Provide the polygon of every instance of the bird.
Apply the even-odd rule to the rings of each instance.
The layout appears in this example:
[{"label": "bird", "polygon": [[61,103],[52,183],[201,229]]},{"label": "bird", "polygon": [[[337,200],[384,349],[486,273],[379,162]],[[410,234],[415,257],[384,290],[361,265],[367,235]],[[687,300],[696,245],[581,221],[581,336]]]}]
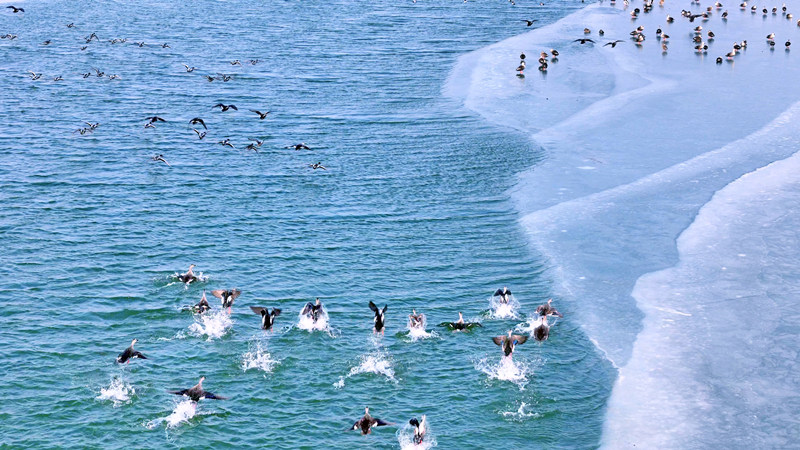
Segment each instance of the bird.
[{"label": "bird", "polygon": [[88,47],[89,46],[83,46],[79,49],[82,51],[86,50]]},{"label": "bird", "polygon": [[271,111],[263,112],[256,110],[250,109],[249,111],[253,112],[259,115],[260,119],[262,120],[266,118],[268,114],[270,114]]},{"label": "bird", "polygon": [[201,377],[196,385],[191,388],[177,391],[166,391],[169,393],[177,395],[185,396],[189,397],[192,401],[197,402],[202,398],[221,400],[227,399],[227,397],[219,396],[210,392],[206,391],[202,388],[202,384],[206,377]]},{"label": "bird", "polygon": [[166,43],[165,43],[160,46],[163,48],[172,48]]},{"label": "bird", "polygon": [[711,31],[708,31],[707,35],[709,40],[713,40],[715,38],[715,34]]},{"label": "bird", "polygon": [[583,32],[585,33],[583,34],[590,34],[591,32],[589,28],[584,28]]},{"label": "bird", "polygon": [[227,82],[231,80],[232,78],[232,76],[223,74],[217,74],[220,75],[220,79],[224,82]]},{"label": "bird", "polygon": [[209,75],[204,75],[204,76],[209,82],[213,82],[215,79],[216,78]]},{"label": "bird", "polygon": [[576,39],[572,42],[580,42],[580,44],[584,44],[587,42],[594,43],[596,42],[589,38],[578,38],[580,39]]},{"label": "bird", "polygon": [[185,64],[183,64],[186,69],[186,72],[192,72],[198,68],[195,67],[191,67]]},{"label": "bird", "polygon": [[211,307],[207,300],[206,296],[206,292],[204,289],[203,294],[201,300],[191,308],[198,313],[202,314],[211,309]]},{"label": "bird", "polygon": [[7,5],[7,9],[12,9],[12,13],[17,13],[26,11],[22,8],[19,8],[12,5],[8,6]]},{"label": "bird", "polygon": [[327,168],[320,163],[322,162],[316,162],[318,163],[310,164],[307,166],[315,170],[319,169],[323,170],[327,170]]},{"label": "bird", "polygon": [[771,33],[766,36],[767,41],[768,40],[773,40],[775,36],[775,34],[773,33]]},{"label": "bird", "polygon": [[161,154],[157,154],[159,155],[156,155],[151,158],[154,161],[163,162],[168,166],[172,166],[163,158],[165,157]]},{"label": "bird", "polygon": [[85,122],[90,128],[92,130],[93,130],[100,126],[100,125],[99,121],[98,123]]},{"label": "bird", "polygon": [[117,363],[129,363],[129,360],[137,358],[142,359],[149,359],[139,351],[134,350],[134,345],[137,343],[138,339],[132,339],[130,346],[126,348],[123,352],[119,354],[116,360]]},{"label": "bird", "polygon": [[444,322],[439,325],[446,328],[452,331],[469,331],[475,327],[482,327],[482,324],[475,322],[464,322],[463,316],[461,312],[459,312],[459,319],[454,322]]},{"label": "bird", "polygon": [[148,120],[150,124],[157,122],[166,122],[164,119],[158,116],[149,116],[151,117],[146,117],[145,120]]},{"label": "bird", "polygon": [[245,148],[245,150],[252,150],[258,153],[258,146],[253,143],[249,143]]},{"label": "bird", "polygon": [[355,422],[350,430],[361,430],[362,435],[370,434],[372,428],[380,426],[392,425],[391,424],[380,419],[374,418],[369,414],[369,407],[365,407],[365,412],[364,416]]},{"label": "bird", "polygon": [[228,109],[233,109],[238,111],[238,108],[234,105],[233,104],[229,105],[225,105],[221,103],[219,103],[212,107],[212,109],[217,107],[221,108],[221,111],[224,112],[230,110]]},{"label": "bird", "polygon": [[40,73],[37,74],[37,73],[31,71],[27,72],[30,73],[31,80],[38,80],[40,77],[41,79],[42,74]]},{"label": "bird", "polygon": [[555,315],[559,317],[563,317],[564,316],[552,307],[552,299],[549,299],[546,304],[539,305],[536,310],[536,313],[540,315]]},{"label": "bird", "polygon": [[521,61],[519,65],[516,69],[516,71],[520,73],[520,75],[522,75],[526,66],[526,64],[524,60],[522,61]]},{"label": "bird", "polygon": [[190,122],[191,125],[201,124],[206,130],[208,129],[203,119],[196,117],[190,120]]},{"label": "bird", "polygon": [[235,299],[241,294],[241,291],[237,289],[231,289],[227,290],[212,290],[211,293],[214,296],[221,299],[223,309],[227,307],[229,314]]},{"label": "bird", "polygon": [[493,297],[500,297],[500,302],[505,304],[509,303],[512,293],[508,288],[504,286],[502,289],[497,289],[493,295]]},{"label": "bird", "polygon": [[236,148],[235,147],[230,141],[230,139],[225,139],[217,143],[223,146],[228,146],[232,148]]},{"label": "bird", "polygon": [[553,57],[557,57],[559,56],[559,52],[555,49],[551,49],[550,51]]},{"label": "bird", "polygon": [[533,23],[539,21],[535,19],[533,20],[531,20],[523,19],[522,21],[527,23],[528,28],[529,27],[533,25]]},{"label": "bird", "polygon": [[624,41],[620,40],[614,40],[616,41],[611,41],[603,45],[605,46],[609,46],[609,45],[613,47],[611,48],[615,48],[615,46],[619,43]]},{"label": "bird", "polygon": [[604,36],[605,33],[603,29],[600,29],[598,32],[598,33],[600,36]]},{"label": "bird", "polygon": [[549,331],[550,327],[547,321],[547,315],[542,315],[537,318],[536,324],[538,324],[534,329],[533,336],[536,341],[542,341],[546,340],[549,336]]},{"label": "bird", "polygon": [[262,329],[267,330],[271,330],[272,326],[273,326],[275,317],[279,316],[281,312],[281,309],[275,308],[270,312],[268,308],[249,306],[253,312],[262,316]]},{"label": "bird", "polygon": [[143,48],[146,45],[145,42],[141,41],[142,42],[135,42],[135,43],[139,48]]},{"label": "bird", "polygon": [[73,134],[78,133],[79,133],[82,135],[84,135],[88,133],[92,133],[94,131],[90,128],[79,128],[73,132]]},{"label": "bird", "polygon": [[241,66],[242,65],[240,61],[237,59],[238,60],[230,61],[231,66],[232,65],[237,65]]},{"label": "bird", "polygon": [[525,60],[526,56],[524,52],[523,51],[520,55],[520,60],[523,61]]},{"label": "bird", "polygon": [[252,59],[248,61],[251,65],[255,65],[262,61],[259,59]]},{"label": "bird", "polygon": [[262,140],[255,139],[251,139],[249,140],[255,143],[257,148],[260,148],[264,143],[264,141]]},{"label": "bird", "polygon": [[785,48],[788,50],[791,45],[791,43],[788,39],[785,43]]},{"label": "bird", "polygon": [[500,346],[503,352],[506,357],[511,357],[513,354],[516,345],[520,345],[526,342],[528,338],[527,336],[517,335],[512,335],[512,331],[509,331],[507,336],[499,336],[492,338],[495,343]]},{"label": "bird", "polygon": [[722,64],[723,60],[723,58],[721,57],[717,57],[716,60],[716,64]]},{"label": "bird", "polygon": [[74,23],[69,23],[71,24],[67,24],[66,27],[69,28],[73,28],[75,27]]},{"label": "bird", "polygon": [[193,130],[198,136],[201,141],[205,136],[206,136],[207,132],[201,132],[196,129],[193,128]]},{"label": "bird", "polygon": [[47,40],[43,42],[42,45],[47,45],[51,44],[52,41],[51,40]]},{"label": "bird", "polygon": [[409,317],[409,328],[423,328],[425,321],[425,315],[421,313],[417,314],[415,309],[412,309],[412,313]]},{"label": "bird", "polygon": [[311,150],[306,144],[301,142],[302,143],[292,145],[285,147],[288,149],[292,149],[299,150],[303,149],[307,150]]},{"label": "bird", "polygon": [[191,264],[186,272],[177,276],[178,280],[188,285],[190,283],[196,281],[198,281],[198,278],[194,275],[193,270],[193,268],[197,266],[195,264]]},{"label": "bird", "polygon": [[93,69],[95,72],[97,77],[103,77],[105,73],[96,68],[93,68]]},{"label": "bird", "polygon": [[415,445],[419,445],[423,442],[426,431],[427,426],[426,421],[426,415],[421,415],[421,421],[416,419],[417,418],[412,418],[408,423],[414,427],[414,434],[413,441]]},{"label": "bird", "polygon": [[301,310],[301,315],[310,317],[315,324],[319,319],[323,312],[323,306],[319,299],[320,298],[316,298],[315,303],[307,302],[302,311]]},{"label": "bird", "polygon": [[385,313],[389,305],[385,305],[381,311],[371,300],[369,303],[369,308],[375,313],[374,320],[374,332],[384,334],[385,332]]}]

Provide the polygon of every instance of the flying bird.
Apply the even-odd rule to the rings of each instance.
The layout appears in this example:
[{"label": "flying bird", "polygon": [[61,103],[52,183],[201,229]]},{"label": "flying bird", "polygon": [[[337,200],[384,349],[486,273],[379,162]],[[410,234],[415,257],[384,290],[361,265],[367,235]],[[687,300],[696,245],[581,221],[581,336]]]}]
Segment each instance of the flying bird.
[{"label": "flying bird", "polygon": [[250,111],[255,113],[258,114],[261,120],[265,119],[267,116],[272,111],[263,112],[256,110],[254,110],[250,109]]},{"label": "flying bird", "polygon": [[613,47],[611,48],[615,48],[615,46],[619,43],[624,41],[620,40],[614,40],[616,41],[611,41],[603,45],[605,46],[609,46],[609,45]]},{"label": "flying bird", "polygon": [[22,8],[20,8],[13,6],[7,6],[8,9],[12,9],[12,13],[17,13],[26,11]]},{"label": "flying bird", "polygon": [[596,42],[589,38],[578,38],[580,39],[576,39],[572,42],[580,42],[580,44],[584,44],[587,42],[594,43]]},{"label": "flying bird", "polygon": [[207,131],[207,127],[203,120],[204,119],[198,118],[197,117],[190,120],[190,124],[192,125],[201,124]]},{"label": "flying bird", "polygon": [[233,104],[229,105],[225,105],[221,103],[219,103],[212,107],[212,109],[217,107],[221,108],[221,111],[224,112],[230,110],[228,109],[233,109],[238,111],[238,108],[234,105]]}]

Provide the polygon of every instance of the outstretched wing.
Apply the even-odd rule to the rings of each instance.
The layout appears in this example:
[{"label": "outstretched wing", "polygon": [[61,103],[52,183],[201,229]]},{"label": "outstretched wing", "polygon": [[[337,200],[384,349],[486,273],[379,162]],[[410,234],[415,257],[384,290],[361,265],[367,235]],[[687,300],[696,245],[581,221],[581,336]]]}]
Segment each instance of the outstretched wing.
[{"label": "outstretched wing", "polygon": [[140,352],[136,351],[135,351],[132,356],[133,358],[148,359],[147,357]]},{"label": "outstretched wing", "polygon": [[378,309],[374,302],[370,301],[369,303],[369,307],[373,312],[378,313]]},{"label": "outstretched wing", "polygon": [[444,322],[439,324],[440,327],[444,327],[449,329],[450,330],[454,330],[455,328],[455,324],[452,322]]},{"label": "outstretched wing", "polygon": [[176,395],[186,395],[189,389],[182,389],[184,390],[176,391],[167,391],[168,393]]},{"label": "outstretched wing", "polygon": [[385,421],[380,419],[375,418],[373,423],[372,426],[382,426],[391,425],[391,423]]},{"label": "outstretched wing", "polygon": [[262,313],[266,308],[253,306],[250,306],[250,309],[255,313],[261,315]]},{"label": "outstretched wing", "polygon": [[310,313],[314,308],[314,304],[313,304],[310,302],[308,302],[305,306],[301,312],[302,315],[306,315]]},{"label": "outstretched wing", "polygon": [[234,105],[229,105],[229,108],[231,108],[238,111],[238,108]]},{"label": "outstretched wing", "polygon": [[500,289],[498,289],[498,291],[497,289],[493,295],[494,296],[499,296],[503,295],[503,291]]},{"label": "outstretched wing", "polygon": [[212,290],[211,293],[214,297],[216,297],[222,300],[223,294],[226,291],[221,289],[219,290]]},{"label": "outstretched wing", "polygon": [[528,338],[527,336],[519,335],[512,335],[511,337],[512,341],[515,341],[515,344],[518,345],[522,344],[526,342]]},{"label": "outstretched wing", "polygon": [[235,300],[241,293],[241,291],[237,289],[231,291],[231,298]]},{"label": "outstretched wing", "polygon": [[349,430],[356,430],[360,428],[360,424],[363,419],[358,419]]},{"label": "outstretched wing", "polygon": [[281,313],[281,309],[277,308],[273,308],[272,312],[272,316],[275,317],[279,316]]},{"label": "outstretched wing", "polygon": [[502,346],[505,340],[506,336],[498,336],[493,338],[492,337],[493,342],[499,346]]},{"label": "outstretched wing", "polygon": [[223,400],[227,399],[227,397],[219,396],[207,391],[204,391],[203,396],[205,398],[210,399]]}]

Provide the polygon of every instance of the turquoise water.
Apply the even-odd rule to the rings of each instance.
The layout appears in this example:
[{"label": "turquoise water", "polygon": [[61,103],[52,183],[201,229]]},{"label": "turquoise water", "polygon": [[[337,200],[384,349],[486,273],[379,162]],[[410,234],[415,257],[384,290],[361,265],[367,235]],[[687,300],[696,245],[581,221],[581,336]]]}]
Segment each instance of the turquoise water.
[{"label": "turquoise water", "polygon": [[[20,35],[15,41],[0,40],[0,87],[4,91],[0,113],[0,197],[5,213],[0,220],[4,259],[0,265],[0,291],[5,292],[0,322],[3,363],[0,367],[0,443],[14,447],[234,447],[266,445],[282,448],[398,448],[397,432],[412,417],[426,414],[440,448],[595,447],[614,374],[571,318],[568,304],[545,345],[527,343],[514,356],[522,372],[515,382],[489,376],[501,358],[490,338],[517,326],[550,294],[550,265],[528,247],[507,192],[519,174],[543,157],[526,137],[492,126],[440,94],[457,56],[525,30],[520,17],[553,22],[576,7],[559,1],[540,8],[532,3],[431,1],[370,3],[342,1],[295,2],[20,2],[25,14],[0,13],[0,32]],[[211,337],[182,306],[198,302],[203,289],[241,288],[230,326]],[[471,334],[446,334],[414,342],[403,334],[411,307],[428,315],[429,326],[456,318],[458,310],[485,325]],[[164,391],[193,386],[203,374],[206,389],[231,399],[201,401],[193,418],[170,427],[165,421],[181,400]],[[333,333],[310,333],[295,326],[301,307],[319,296],[328,309]],[[502,285],[510,286],[522,306],[516,319],[493,319],[489,311],[489,294]],[[346,432],[366,405],[375,416],[398,424],[365,436]],[[283,308],[273,334],[263,333],[249,305]],[[388,305],[386,337],[374,339],[368,301]],[[134,336],[147,359],[120,368],[113,361]],[[193,262],[209,281],[186,288],[170,278]],[[187,121],[201,116],[209,126],[208,137],[199,141]],[[259,153],[242,150],[249,137],[266,140]],[[72,134],[86,121],[102,123],[92,134]],[[115,383],[126,393],[114,401],[101,393]],[[168,121],[144,130],[145,117],[157,114]],[[81,75],[94,69],[121,76],[120,80]],[[203,75],[233,74],[230,82],[207,82]],[[313,150],[296,152],[282,147],[303,141]],[[224,113],[210,107],[219,102],[240,107]],[[273,111],[263,122],[247,108]],[[329,170],[312,172],[306,165],[319,161]],[[148,159],[162,153],[172,167]],[[38,81],[28,79],[27,70],[45,73]],[[83,38],[94,31],[101,39],[87,44]],[[237,150],[215,144],[229,137]],[[199,68],[188,74],[182,64]]]}]

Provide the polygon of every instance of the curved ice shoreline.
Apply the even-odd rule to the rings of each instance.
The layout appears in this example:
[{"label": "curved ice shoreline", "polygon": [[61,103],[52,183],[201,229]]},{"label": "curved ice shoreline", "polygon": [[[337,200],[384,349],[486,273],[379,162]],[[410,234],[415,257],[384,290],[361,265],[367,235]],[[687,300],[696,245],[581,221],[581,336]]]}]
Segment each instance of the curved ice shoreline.
[{"label": "curved ice shoreline", "polygon": [[[770,351],[764,332],[781,333],[781,354],[796,354],[791,327],[797,325],[790,301],[780,305],[788,328],[777,331],[753,318],[746,306],[762,302],[774,310],[776,303],[766,297],[791,285],[791,264],[797,242],[793,233],[800,221],[787,210],[776,225],[768,205],[792,204],[793,172],[781,168],[797,164],[796,156],[761,170],[757,169],[792,156],[799,148],[800,88],[785,82],[800,76],[800,66],[787,51],[768,51],[762,36],[775,31],[779,39],[799,37],[796,25],[780,16],[763,18],[731,7],[728,23],[721,22],[718,10],[708,22],[692,24],[680,17],[680,6],[658,7],[634,22],[623,9],[594,4],[554,24],[492,45],[461,58],[444,91],[487,119],[528,133],[547,153],[543,162],[523,174],[513,194],[533,245],[550,258],[559,291],[596,344],[620,370],[609,404],[603,442],[608,447],[685,448],[718,444],[779,446],[799,437],[772,419],[800,409],[792,396],[800,381],[786,381],[780,390],[768,387],[774,370],[759,369],[759,364]],[[643,24],[649,40],[639,49],[627,40],[615,49],[570,43],[585,28],[606,30],[604,40],[625,39],[631,29]],[[512,76],[519,51],[525,51],[531,60],[554,46],[562,55],[545,76],[530,68],[524,81]],[[706,58],[692,52],[691,29],[698,24],[718,35]],[[733,255],[762,253],[765,227],[783,238],[782,253],[766,253],[760,258]],[[729,51],[729,44],[746,38],[751,46],[733,62],[717,66],[712,59]],[[654,30],[659,26],[672,35],[669,53],[663,57]],[[741,221],[734,227],[717,227],[713,233],[701,232],[730,214]],[[793,361],[769,361],[776,373],[791,372]],[[768,283],[754,284],[754,276],[777,270]],[[755,193],[748,189],[770,178],[770,189]],[[678,18],[673,25],[663,23],[667,13]]]}]

